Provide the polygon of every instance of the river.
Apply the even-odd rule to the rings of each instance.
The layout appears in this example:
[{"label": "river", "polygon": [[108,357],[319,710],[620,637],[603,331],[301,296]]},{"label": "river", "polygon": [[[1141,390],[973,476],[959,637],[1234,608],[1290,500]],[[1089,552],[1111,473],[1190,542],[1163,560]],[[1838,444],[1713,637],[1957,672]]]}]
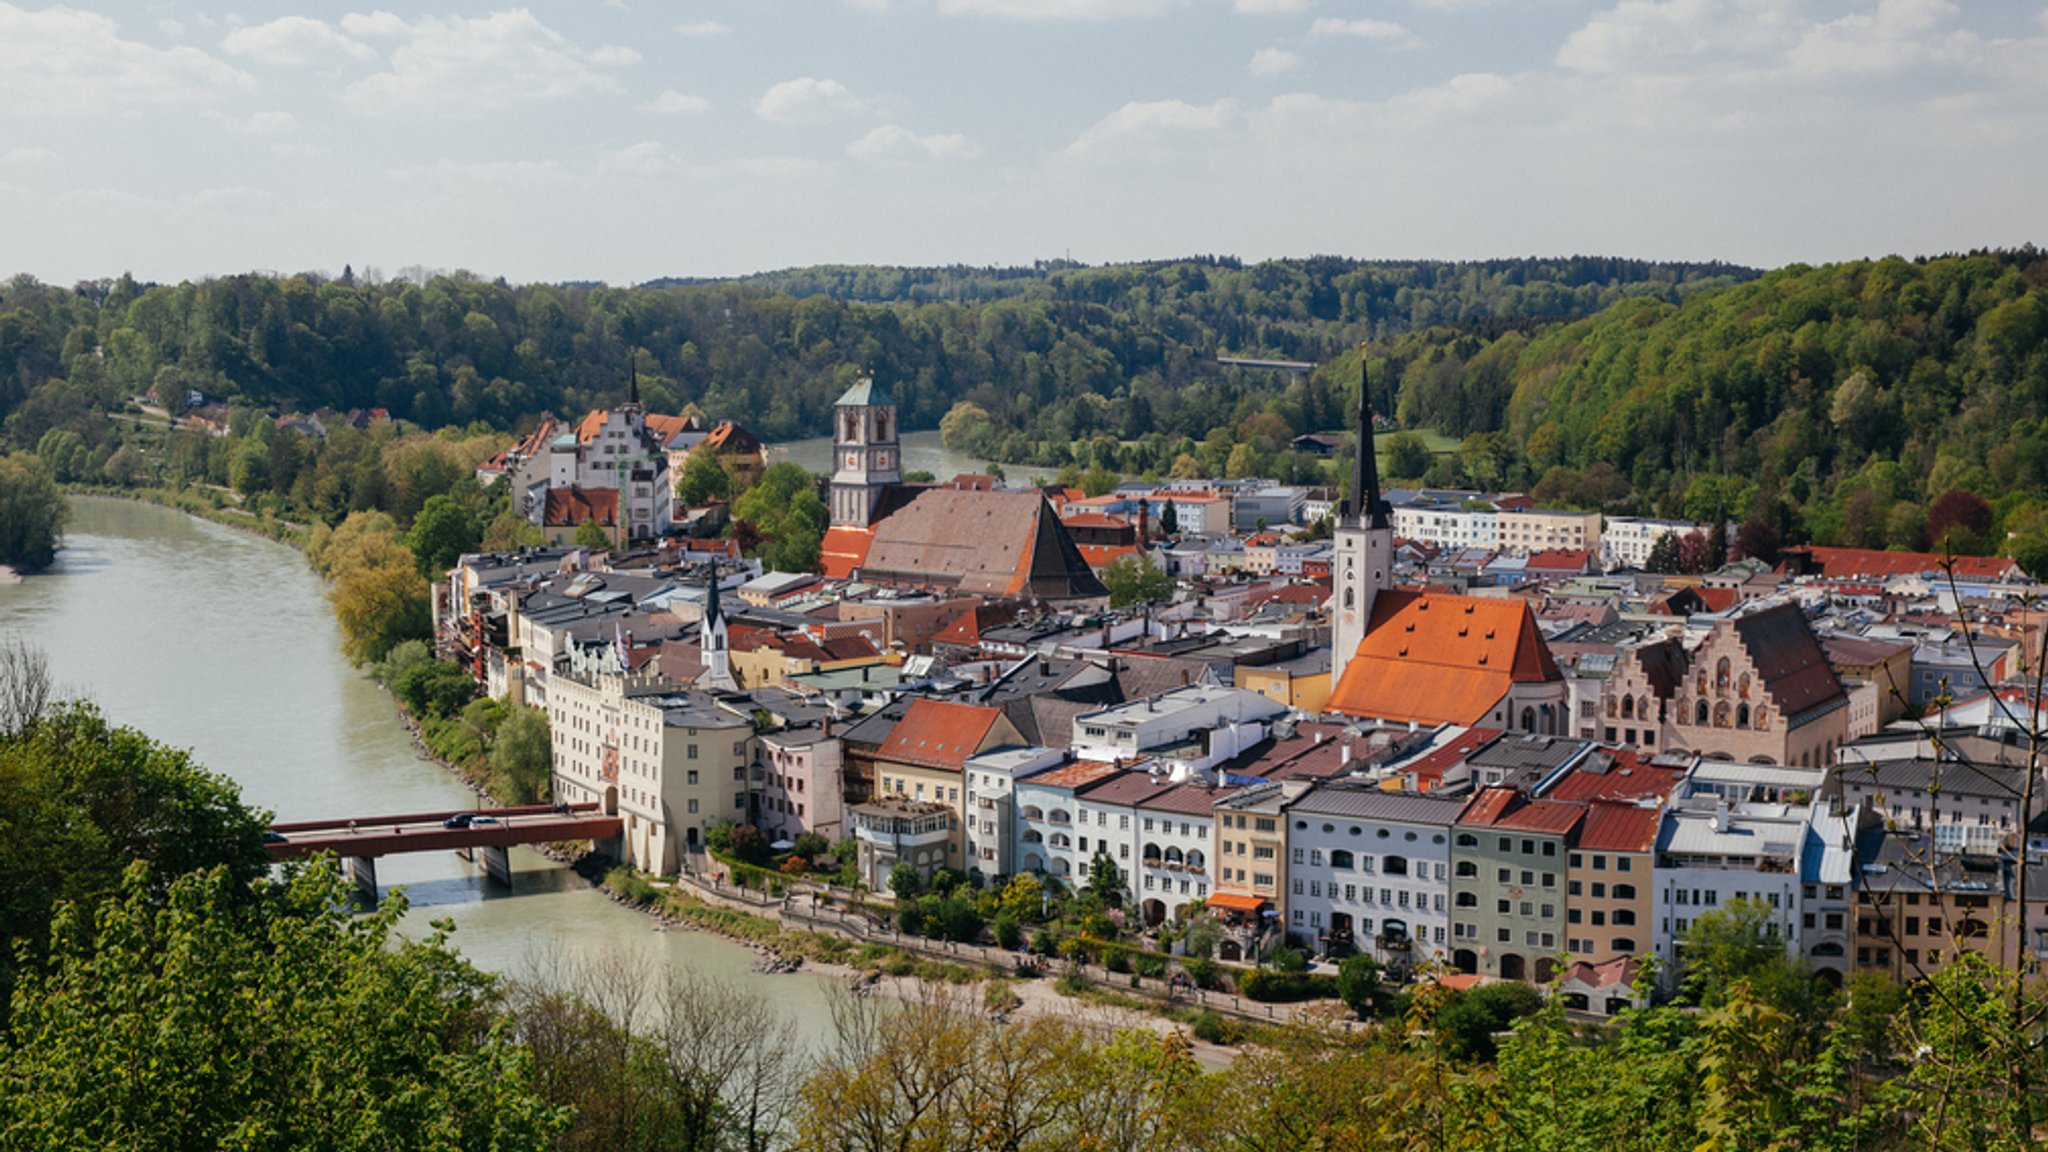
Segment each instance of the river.
[{"label": "river", "polygon": [[[937,430],[904,433],[900,439],[900,462],[904,472],[930,471],[938,481],[945,482],[962,473],[986,473],[988,462],[944,448]],[[769,463],[791,461],[814,473],[829,474],[833,469],[833,440],[828,436],[785,442],[767,446],[765,454]],[[1056,473],[1052,470],[1022,465],[1004,465],[1004,473],[1009,483],[1050,483]]]},{"label": "river", "polygon": [[[93,699],[112,720],[193,752],[199,763],[236,781],[248,802],[291,820],[466,807],[475,797],[443,769],[417,755],[387,696],[364,674],[346,665],[321,582],[294,549],[155,505],[76,497],[64,546],[53,569],[0,589],[0,634],[19,634],[47,650],[53,677],[65,695]],[[412,906],[404,926],[422,934],[429,919],[453,919],[455,946],[482,968],[517,975],[565,960],[623,956],[642,972],[685,967],[759,991],[798,1021],[800,1035],[815,1043],[828,1027],[826,976],[765,976],[752,971],[753,952],[720,937],[687,931],[655,932],[651,919],[613,904],[567,869],[523,847],[513,851],[514,883],[506,889],[450,852],[391,857],[378,861],[379,884],[404,887]]]}]

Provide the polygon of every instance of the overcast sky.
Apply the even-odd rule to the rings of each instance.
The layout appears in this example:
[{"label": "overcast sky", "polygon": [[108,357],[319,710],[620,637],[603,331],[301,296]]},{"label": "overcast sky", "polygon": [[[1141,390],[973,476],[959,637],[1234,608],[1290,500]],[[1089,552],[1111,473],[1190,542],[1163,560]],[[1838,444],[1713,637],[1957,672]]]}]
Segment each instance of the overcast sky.
[{"label": "overcast sky", "polygon": [[1195,254],[1463,258],[1580,253],[1779,264],[2048,241],[2048,0],[590,0],[350,8],[349,4],[0,3],[0,275],[25,271],[57,283],[121,273],[164,281],[246,270],[461,268],[517,281],[731,274],[820,262],[1013,264],[1064,256],[1091,263]]}]

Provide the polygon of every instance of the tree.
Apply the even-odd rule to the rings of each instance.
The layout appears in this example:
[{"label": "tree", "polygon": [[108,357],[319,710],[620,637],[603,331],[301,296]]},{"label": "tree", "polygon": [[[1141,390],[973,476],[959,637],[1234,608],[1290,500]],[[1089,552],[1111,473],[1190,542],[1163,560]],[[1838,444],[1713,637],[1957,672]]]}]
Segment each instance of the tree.
[{"label": "tree", "polygon": [[1419,479],[1427,469],[1432,458],[1426,444],[1420,436],[1410,431],[1402,431],[1391,434],[1385,442],[1385,457],[1389,476],[1404,479]]},{"label": "tree", "polygon": [[1099,853],[1090,858],[1088,874],[1087,891],[1097,896],[1106,907],[1120,907],[1124,898],[1124,889],[1121,871],[1114,858],[1105,853]]},{"label": "tree", "polygon": [[1356,953],[1348,957],[1340,964],[1337,979],[1338,997],[1361,1018],[1369,1017],[1381,983],[1381,965],[1368,954]]},{"label": "tree", "polygon": [[0,459],[0,563],[31,570],[46,567],[54,561],[69,511],[48,472],[34,458],[12,455]]},{"label": "tree", "polygon": [[1482,985],[1464,992],[1454,993],[1436,1015],[1433,1023],[1446,1048],[1453,1057],[1484,1061],[1491,1060],[1495,1052],[1495,1034],[1506,1030],[1515,1020],[1533,1013],[1542,1008],[1543,998],[1534,988],[1516,981]]},{"label": "tree", "polygon": [[1709,544],[1706,535],[1694,529],[1678,537],[1677,558],[1677,570],[1683,574],[1696,575],[1706,571],[1709,557]]},{"label": "tree", "polygon": [[923,879],[916,866],[908,861],[899,861],[888,874],[888,885],[891,892],[899,903],[907,904],[915,899],[922,891],[924,887]]},{"label": "tree", "polygon": [[1680,570],[1680,553],[1679,535],[1674,532],[1666,532],[1658,537],[1653,543],[1644,564],[1644,570],[1651,573],[1666,574],[1677,574]]},{"label": "tree", "polygon": [[359,668],[379,662],[398,642],[430,635],[431,621],[426,584],[402,546],[391,556],[337,573],[327,594],[342,634],[343,655]]},{"label": "tree", "polygon": [[405,538],[406,544],[413,554],[422,579],[432,582],[444,575],[464,553],[476,551],[481,534],[469,509],[447,494],[438,494],[426,500]]},{"label": "tree", "polygon": [[1101,583],[1110,591],[1111,607],[1123,607],[1131,604],[1163,601],[1171,597],[1174,591],[1174,583],[1147,555],[1123,555],[1100,572]]},{"label": "tree", "polygon": [[1685,989],[1700,1003],[1713,1008],[1729,999],[1737,985],[1749,986],[1765,1003],[1781,1009],[1802,1009],[1811,995],[1811,978],[1804,968],[1788,958],[1784,938],[1779,934],[1775,910],[1759,900],[1733,900],[1694,919],[1682,939]]},{"label": "tree", "polygon": [[1961,489],[1951,489],[1935,500],[1927,513],[1926,534],[1936,548],[1955,554],[1978,554],[1984,550],[1995,522],[1995,514],[1990,504],[1976,493]]},{"label": "tree", "polygon": [[[135,862],[147,863],[146,887],[158,897],[177,875],[220,866],[234,882],[252,882],[270,866],[262,841],[266,818],[243,805],[235,785],[198,767],[186,752],[167,747],[132,729],[113,726],[91,705],[35,703],[32,687],[17,704],[33,717],[0,737],[0,861],[0,936],[15,945],[0,953],[0,1016],[18,962],[39,963],[56,908],[67,901],[87,909],[122,886],[122,871]],[[33,656],[23,674],[34,677]]]},{"label": "tree", "polygon": [[491,774],[500,797],[513,804],[540,802],[548,797],[551,767],[551,748],[548,720],[545,712],[528,706],[509,709],[499,722],[489,755]]},{"label": "tree", "polygon": [[1179,520],[1175,504],[1171,501],[1165,501],[1158,517],[1158,530],[1161,535],[1169,537],[1179,535]]},{"label": "tree", "polygon": [[785,461],[768,467],[756,485],[733,502],[733,516],[751,526],[760,535],[761,543],[753,550],[766,566],[779,571],[800,572],[816,570],[820,545],[830,518],[810,475],[799,466]]},{"label": "tree", "polygon": [[572,539],[575,545],[582,548],[597,550],[609,548],[613,543],[610,531],[596,523],[595,520],[586,518],[575,529]]},{"label": "tree", "polygon": [[479,549],[492,552],[513,551],[523,548],[546,546],[547,539],[540,529],[513,510],[508,508],[496,516],[485,529],[478,544]]},{"label": "tree", "polygon": [[1772,526],[1762,521],[1751,520],[1739,525],[1730,555],[1736,559],[1756,559],[1765,563],[1775,565],[1779,556],[1778,534]]},{"label": "tree", "polygon": [[707,445],[700,444],[686,455],[684,466],[676,487],[676,500],[685,506],[694,507],[730,498],[735,487],[732,475],[716,451]]},{"label": "tree", "polygon": [[419,943],[400,943],[395,930],[405,904],[397,897],[367,918],[350,913],[344,880],[330,868],[294,868],[283,881],[244,884],[223,868],[188,874],[164,884],[140,863],[128,871],[115,899],[100,905],[67,903],[54,919],[49,969],[23,979],[0,1060],[7,1144],[24,1148],[149,1147],[312,1147],[342,1149],[545,1149],[568,1117],[532,1091],[525,1054],[492,1027],[491,978],[464,963],[447,944],[445,922]]}]

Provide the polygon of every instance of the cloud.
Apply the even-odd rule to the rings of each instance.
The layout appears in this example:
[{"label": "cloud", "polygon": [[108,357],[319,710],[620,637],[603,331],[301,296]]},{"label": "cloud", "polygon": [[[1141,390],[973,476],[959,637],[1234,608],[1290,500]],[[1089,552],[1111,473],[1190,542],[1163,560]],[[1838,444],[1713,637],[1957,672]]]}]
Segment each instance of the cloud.
[{"label": "cloud", "polygon": [[63,115],[90,115],[152,106],[208,103],[255,87],[254,77],[200,50],[186,46],[159,48],[120,36],[118,23],[101,15],[61,7],[32,12],[0,1],[0,106],[12,112]]},{"label": "cloud", "polygon": [[377,116],[480,115],[512,105],[623,91],[615,70],[639,61],[638,53],[623,47],[580,48],[521,8],[477,18],[424,17],[410,22],[386,12],[343,17],[341,28],[358,39],[392,40],[388,70],[363,78],[344,89],[343,99],[361,112]]},{"label": "cloud", "polygon": [[1078,157],[1151,141],[1214,133],[1231,125],[1237,117],[1238,109],[1234,101],[1224,100],[1205,106],[1195,106],[1179,100],[1128,103],[1083,132],[1066,150],[1069,155]]},{"label": "cloud", "polygon": [[768,89],[755,105],[756,113],[761,119],[776,123],[795,124],[824,123],[862,112],[866,106],[837,80],[802,77],[776,84]]},{"label": "cloud", "polygon": [[387,169],[387,177],[402,183],[436,185],[441,191],[461,191],[479,188],[499,190],[514,189],[535,189],[559,186],[570,182],[567,173],[553,160],[537,161],[461,162],[444,159],[432,165]]},{"label": "cloud", "polygon": [[55,151],[42,147],[16,147],[0,156],[0,161],[12,166],[27,166],[44,164],[56,160],[58,155]]},{"label": "cloud", "polygon": [[244,117],[237,117],[215,112],[209,117],[229,131],[241,135],[285,135],[299,130],[299,121],[289,113],[281,111],[266,111],[253,113]]},{"label": "cloud", "polygon": [[1313,6],[1315,0],[1236,0],[1233,6],[1235,13],[1251,15],[1290,14],[1302,12]]},{"label": "cloud", "polygon": [[1784,5],[1766,0],[1623,0],[1613,8],[1596,14],[1568,37],[1555,56],[1557,66],[1584,74],[1609,74],[1669,70],[1706,61],[1743,57],[1786,47],[1797,34],[1797,19]]},{"label": "cloud", "polygon": [[938,11],[951,15],[980,15],[1029,20],[1100,20],[1153,17],[1164,14],[1170,6],[1170,0],[939,0]]},{"label": "cloud", "polygon": [[1297,68],[1302,62],[1301,56],[1291,51],[1280,48],[1265,48],[1255,51],[1248,65],[1248,72],[1254,76],[1272,76]]},{"label": "cloud", "polygon": [[1369,18],[1347,19],[1325,17],[1316,19],[1310,28],[1310,35],[1318,37],[1354,37],[1403,48],[1420,46],[1421,40],[1399,23]]},{"label": "cloud", "polygon": [[728,26],[715,20],[686,22],[675,25],[673,31],[682,36],[692,38],[706,38],[727,34],[730,30]]},{"label": "cloud", "polygon": [[702,114],[711,108],[710,102],[704,97],[684,94],[669,88],[643,106],[648,111],[667,116],[685,116]]},{"label": "cloud", "polygon": [[261,64],[280,67],[301,67],[343,62],[376,60],[378,52],[321,20],[298,16],[287,16],[260,25],[236,29],[225,37],[221,46],[228,55],[248,59]]},{"label": "cloud", "polygon": [[846,153],[855,159],[876,163],[973,159],[980,154],[980,146],[963,134],[937,134],[920,136],[898,125],[881,125],[847,146]]},{"label": "cloud", "polygon": [[668,154],[663,145],[655,141],[643,141],[603,156],[599,166],[605,170],[636,175],[656,175],[674,171],[680,167],[680,161]]},{"label": "cloud", "polygon": [[1872,13],[1854,13],[1808,29],[1789,56],[1793,69],[1811,75],[1885,73],[1915,64],[1943,52],[1945,43],[1935,33],[1938,27],[1959,13],[1956,6],[1944,0],[1882,0]]}]

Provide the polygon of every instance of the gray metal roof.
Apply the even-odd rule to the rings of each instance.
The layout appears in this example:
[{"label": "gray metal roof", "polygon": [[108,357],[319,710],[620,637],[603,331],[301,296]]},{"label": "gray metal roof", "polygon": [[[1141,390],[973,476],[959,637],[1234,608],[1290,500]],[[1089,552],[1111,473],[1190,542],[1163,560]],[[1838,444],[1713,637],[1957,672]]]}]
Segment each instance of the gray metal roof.
[{"label": "gray metal roof", "polygon": [[1346,783],[1329,783],[1313,789],[1288,806],[1289,813],[1321,815],[1364,820],[1450,826],[1464,806],[1464,798],[1450,799],[1414,793],[1390,792],[1373,785]]}]

